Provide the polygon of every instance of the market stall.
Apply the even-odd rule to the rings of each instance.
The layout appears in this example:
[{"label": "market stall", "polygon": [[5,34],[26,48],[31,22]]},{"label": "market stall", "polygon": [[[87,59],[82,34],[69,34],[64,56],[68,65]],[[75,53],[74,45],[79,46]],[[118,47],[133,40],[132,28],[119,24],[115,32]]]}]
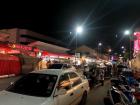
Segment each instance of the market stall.
[{"label": "market stall", "polygon": [[4,54],[0,54],[0,77],[4,76],[13,75],[19,75],[21,71],[21,66],[19,58],[15,56],[11,55]]}]

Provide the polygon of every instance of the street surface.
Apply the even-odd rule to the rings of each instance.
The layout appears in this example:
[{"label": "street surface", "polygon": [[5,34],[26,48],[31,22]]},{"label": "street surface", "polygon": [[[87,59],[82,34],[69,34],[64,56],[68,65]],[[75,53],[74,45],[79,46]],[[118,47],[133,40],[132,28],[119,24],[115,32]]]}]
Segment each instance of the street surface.
[{"label": "street surface", "polygon": [[21,77],[11,77],[9,78],[0,78],[0,91],[7,88],[10,84],[10,83],[15,81],[19,78]]},{"label": "street surface", "polygon": [[[86,105],[104,105],[103,100],[103,99],[107,94],[107,90],[108,90],[110,85],[109,84],[109,80],[105,82],[104,85],[105,86],[100,86],[100,85],[96,87],[91,90],[90,91],[88,95],[87,101]],[[0,79],[0,91],[6,88],[10,85],[10,83],[18,79],[20,77],[9,77],[11,78]]]},{"label": "street surface", "polygon": [[109,88],[110,84],[109,80],[105,82],[104,85],[105,86],[99,86],[92,89],[89,93],[86,105],[104,105],[104,104],[103,100],[106,95],[107,95],[107,91]]}]

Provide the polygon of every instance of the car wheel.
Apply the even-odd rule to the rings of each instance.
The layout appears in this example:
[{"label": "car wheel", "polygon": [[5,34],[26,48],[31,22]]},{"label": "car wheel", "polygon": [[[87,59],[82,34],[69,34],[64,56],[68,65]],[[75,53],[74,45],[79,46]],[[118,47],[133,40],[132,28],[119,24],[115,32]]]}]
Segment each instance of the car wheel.
[{"label": "car wheel", "polygon": [[87,98],[87,94],[86,90],[83,94],[82,98],[79,105],[85,105],[86,103]]}]

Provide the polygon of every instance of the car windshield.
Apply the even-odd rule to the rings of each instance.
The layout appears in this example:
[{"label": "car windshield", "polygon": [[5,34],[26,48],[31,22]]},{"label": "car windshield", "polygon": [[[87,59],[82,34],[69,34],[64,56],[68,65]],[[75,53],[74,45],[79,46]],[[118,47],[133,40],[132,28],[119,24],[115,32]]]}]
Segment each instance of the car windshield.
[{"label": "car windshield", "polygon": [[53,64],[49,66],[48,69],[61,69],[63,66],[63,64]]},{"label": "car windshield", "polygon": [[23,77],[16,82],[7,89],[7,91],[8,91],[21,94],[33,96],[44,97],[49,97],[51,95],[55,85],[57,78],[57,76],[56,75],[40,74],[35,73],[31,73]]}]

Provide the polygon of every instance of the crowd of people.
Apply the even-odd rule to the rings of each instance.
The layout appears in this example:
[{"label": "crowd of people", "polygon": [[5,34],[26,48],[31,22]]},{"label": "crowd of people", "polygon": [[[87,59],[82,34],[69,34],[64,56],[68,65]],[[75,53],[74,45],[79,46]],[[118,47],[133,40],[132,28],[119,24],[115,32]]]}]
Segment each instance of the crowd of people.
[{"label": "crowd of people", "polygon": [[[102,87],[104,84],[104,82],[105,78],[109,78],[112,77],[113,66],[112,65],[108,65],[104,64],[106,66],[102,67],[101,67],[95,63],[88,65],[84,66],[86,65],[82,66],[83,65],[79,66],[75,65],[76,67],[74,68],[81,70],[83,69],[83,73],[87,78],[89,81],[90,86],[91,88],[100,83],[101,83]],[[38,62],[37,70],[46,69],[44,68],[49,68],[50,65],[54,63],[58,63],[58,62],[54,60],[55,61],[49,61],[51,60],[46,61],[40,60],[39,64]]]},{"label": "crowd of people", "polygon": [[91,88],[100,83],[101,83],[102,87],[104,84],[104,82],[105,78],[109,78],[112,77],[112,66],[108,65],[107,65],[103,68],[98,67],[96,64],[92,64],[94,65],[90,65],[84,68],[84,72],[83,73],[87,78],[89,81],[90,86]]}]

